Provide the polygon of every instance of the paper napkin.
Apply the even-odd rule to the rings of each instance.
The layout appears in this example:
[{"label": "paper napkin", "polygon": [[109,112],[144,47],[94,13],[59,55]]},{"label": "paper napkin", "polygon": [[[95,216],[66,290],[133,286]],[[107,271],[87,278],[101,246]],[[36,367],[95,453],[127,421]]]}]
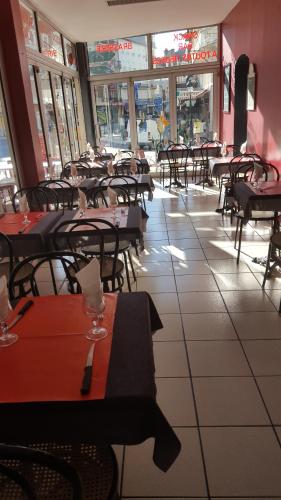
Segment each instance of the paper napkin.
[{"label": "paper napkin", "polygon": [[83,293],[89,302],[94,306],[98,306],[101,304],[103,297],[103,292],[102,285],[100,277],[100,266],[99,262],[97,258],[93,258],[89,264],[82,269],[77,273],[76,272],[76,277],[81,287]]}]

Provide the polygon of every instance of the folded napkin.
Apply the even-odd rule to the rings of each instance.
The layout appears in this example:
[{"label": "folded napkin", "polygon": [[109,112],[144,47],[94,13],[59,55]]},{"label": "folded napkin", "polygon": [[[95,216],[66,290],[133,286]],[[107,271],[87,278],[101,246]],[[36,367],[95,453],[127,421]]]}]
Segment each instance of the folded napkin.
[{"label": "folded napkin", "polygon": [[71,172],[71,176],[73,177],[77,177],[77,167],[74,163],[74,165],[72,164],[70,168]]},{"label": "folded napkin", "polygon": [[51,160],[49,167],[48,172],[49,170],[49,175],[50,179],[53,179],[55,175],[55,167],[52,162]]},{"label": "folded napkin", "polygon": [[95,159],[95,152],[93,148],[91,146],[89,149],[90,157],[90,159],[93,160]]},{"label": "folded napkin", "polygon": [[82,269],[77,273],[76,272],[76,277],[81,287],[82,292],[87,299],[90,304],[94,307],[98,307],[101,303],[103,298],[103,290],[101,281],[100,276],[100,266],[99,262],[97,258],[93,258],[89,264]]},{"label": "folded napkin", "polygon": [[246,152],[247,145],[247,141],[246,141],[241,145],[240,149],[240,153],[242,154],[245,154]]},{"label": "folded napkin", "polygon": [[263,166],[259,164],[256,162],[253,163],[254,167],[254,173],[255,181],[257,181],[263,177]]},{"label": "folded napkin", "polygon": [[117,205],[117,195],[114,189],[113,189],[109,186],[108,185],[107,191],[108,199],[109,197],[110,206],[114,206]]},{"label": "folded napkin", "polygon": [[7,280],[5,275],[2,275],[0,279],[0,320],[5,321],[9,312],[11,308],[9,301],[8,295]]},{"label": "folded napkin", "polygon": [[217,132],[214,132],[213,135],[213,141],[217,141],[218,136]]},{"label": "folded napkin", "polygon": [[115,162],[117,162],[121,160],[122,158],[122,153],[120,149],[119,149],[116,155],[115,156]]},{"label": "folded napkin", "polygon": [[80,210],[86,210],[88,205],[87,198],[85,194],[82,190],[78,189],[79,201],[78,199],[79,205]]},{"label": "folded napkin", "polygon": [[138,159],[140,156],[139,157],[140,152],[139,148],[135,148],[137,149],[134,149],[134,157]]},{"label": "folded napkin", "polygon": [[136,175],[138,171],[137,164],[135,158],[132,158],[130,161],[130,170],[133,175]]},{"label": "folded napkin", "polygon": [[223,145],[221,149],[221,154],[223,157],[227,155],[227,144],[224,140]]},{"label": "folded napkin", "polygon": [[19,210],[21,213],[25,213],[30,211],[26,195],[25,193],[22,197],[19,197]]},{"label": "folded napkin", "polygon": [[112,160],[110,160],[107,164],[107,172],[109,176],[114,175],[114,169]]}]

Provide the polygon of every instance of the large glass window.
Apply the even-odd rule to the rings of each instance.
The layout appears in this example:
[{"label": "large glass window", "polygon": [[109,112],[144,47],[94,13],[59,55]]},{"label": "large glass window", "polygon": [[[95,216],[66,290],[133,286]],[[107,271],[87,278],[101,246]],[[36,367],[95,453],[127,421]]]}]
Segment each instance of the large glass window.
[{"label": "large glass window", "polygon": [[65,79],[64,82],[65,97],[66,105],[66,109],[68,120],[71,145],[75,158],[79,158],[79,147],[78,140],[77,125],[75,111],[73,96],[73,92],[75,92],[75,88],[70,79]]},{"label": "large glass window", "polygon": [[40,36],[41,48],[41,52],[46,56],[57,61],[59,63],[64,64],[64,61],[62,43],[61,34],[52,27],[52,26],[39,16],[38,17],[38,27]]},{"label": "large glass window", "polygon": [[36,27],[35,20],[34,12],[25,5],[21,3],[20,4],[21,16],[24,35],[25,43],[26,47],[36,50],[38,50],[38,44]]},{"label": "large glass window", "polygon": [[147,41],[147,36],[136,36],[134,37],[112,39],[101,41],[97,41],[93,43],[88,43],[88,51],[90,75],[125,72],[137,70],[144,70],[148,68]]},{"label": "large glass window", "polygon": [[128,91],[128,87],[127,83],[110,83],[112,84],[95,86],[96,113],[100,140],[105,146],[117,148],[124,148],[130,149],[131,145],[129,118]]},{"label": "large glass window", "polygon": [[157,148],[157,144],[163,142],[166,137],[167,141],[170,137],[170,123],[169,100],[169,82],[168,78],[163,78],[161,79],[138,81],[134,83],[136,116],[137,124],[137,132],[138,144],[141,149],[149,150],[153,150]]},{"label": "large glass window", "polygon": [[216,62],[218,59],[218,26],[209,26],[211,27],[196,28],[164,33],[160,33],[152,35],[152,60],[154,68],[160,68],[178,66],[186,64],[205,63]]},{"label": "large glass window", "polygon": [[57,108],[57,112],[58,130],[60,135],[63,158],[64,163],[71,160],[71,154],[69,138],[65,107],[64,100],[62,84],[62,80],[60,76],[54,74],[55,91],[55,95]]},{"label": "large glass window", "polygon": [[213,134],[213,73],[206,73],[202,74],[190,74],[183,76],[177,76],[176,81],[177,118],[177,129],[178,141],[187,144],[192,140],[196,138],[212,138]]},{"label": "large glass window", "polygon": [[13,184],[16,184],[16,175],[11,143],[4,100],[2,89],[1,78],[0,79],[0,200],[5,203],[6,197],[5,199],[6,193],[4,189],[5,185],[8,186],[13,186]]},{"label": "large glass window", "polygon": [[50,75],[48,71],[41,69],[39,74],[41,83],[43,106],[43,111],[45,118],[47,129],[47,134],[48,148],[50,152],[52,162],[55,167],[57,173],[61,168],[61,159],[56,119],[54,108],[52,92],[51,90]]},{"label": "large glass window", "polygon": [[32,65],[29,65],[29,70],[31,85],[33,102],[36,120],[38,134],[40,142],[41,151],[42,159],[43,166],[46,167],[48,166],[46,147],[44,134],[43,132],[41,112],[39,103],[35,77],[34,73],[34,69]]}]

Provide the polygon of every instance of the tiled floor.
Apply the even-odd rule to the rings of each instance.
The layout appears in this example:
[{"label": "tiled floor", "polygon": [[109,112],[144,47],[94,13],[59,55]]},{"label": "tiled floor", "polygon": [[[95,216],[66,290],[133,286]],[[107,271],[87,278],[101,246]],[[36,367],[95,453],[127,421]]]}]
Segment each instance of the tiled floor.
[{"label": "tiled floor", "polygon": [[[138,279],[134,290],[146,290],[151,294],[163,321],[164,329],[154,334],[154,351],[159,405],[183,444],[181,454],[168,472],[163,474],[152,461],[153,445],[152,439],[138,446],[115,447],[119,463],[121,499],[146,498],[155,499],[253,499],[281,499],[281,319],[277,312],[281,295],[281,271],[269,280],[263,293],[261,286],[264,268],[252,262],[252,257],[267,255],[269,231],[267,225],[247,226],[244,230],[240,265],[236,264],[233,240],[234,230],[227,215],[224,219],[215,212],[218,200],[217,189],[190,187],[187,193],[169,192],[156,189],[153,202],[146,202],[149,218],[145,235],[145,250],[136,264]],[[47,291],[48,282],[42,272],[42,288]]]},{"label": "tiled floor", "polygon": [[259,499],[281,498],[281,320],[277,312],[281,295],[281,272],[267,282],[265,293],[260,289],[264,268],[252,262],[252,256],[266,255],[268,246],[268,228],[261,225],[244,228],[241,261],[237,267],[233,245],[234,228],[230,224],[229,217],[222,218],[215,210],[218,198],[216,190],[191,186],[186,193],[156,191],[153,202],[146,205],[150,216],[145,237],[145,250],[136,265],[138,272],[137,289],[147,291],[151,294],[163,321],[164,329],[154,335],[154,351],[159,405],[182,442],[182,453],[167,474],[156,469],[152,459],[153,441],[149,440],[141,445],[119,448],[121,495],[123,499],[141,498],[166,499]]}]

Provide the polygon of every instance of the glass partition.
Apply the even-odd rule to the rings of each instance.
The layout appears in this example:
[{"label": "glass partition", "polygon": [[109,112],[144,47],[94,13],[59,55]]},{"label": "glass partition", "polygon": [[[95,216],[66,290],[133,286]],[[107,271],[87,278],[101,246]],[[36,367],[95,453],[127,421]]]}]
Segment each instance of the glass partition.
[{"label": "glass partition", "polygon": [[207,27],[181,30],[172,32],[160,33],[152,35],[152,58],[153,68],[161,68],[178,66],[186,64],[207,63],[218,61],[218,26]]},{"label": "glass partition", "polygon": [[79,156],[79,145],[78,140],[77,125],[76,118],[73,92],[75,92],[75,88],[70,79],[65,78],[64,81],[65,98],[66,106],[66,111],[68,119],[70,139],[73,155],[77,160]]},{"label": "glass partition", "polygon": [[61,169],[61,158],[56,118],[55,113],[52,93],[50,79],[50,75],[48,71],[40,69],[40,78],[42,94],[43,110],[44,115],[47,129],[47,135],[48,149],[50,153],[51,159],[55,168],[57,174]]},{"label": "glass partition", "polygon": [[65,54],[66,64],[69,68],[76,70],[77,69],[76,62],[76,56],[75,45],[70,41],[64,37],[63,36],[64,50]]},{"label": "glass partition", "polygon": [[62,43],[61,34],[57,31],[47,22],[42,18],[38,15],[38,27],[40,36],[41,48],[41,52],[46,56],[53,59],[59,63],[64,64],[64,61]]},{"label": "glass partition", "polygon": [[36,50],[38,50],[38,45],[37,32],[36,28],[34,12],[24,4],[20,3],[21,16],[24,35],[25,43],[26,47]]},{"label": "glass partition", "polygon": [[0,211],[7,209],[7,202],[10,201],[17,184],[17,178],[11,141],[10,134],[5,106],[4,97],[2,90],[2,83],[0,77]]},{"label": "glass partition", "polygon": [[46,149],[45,139],[43,131],[42,122],[41,112],[39,103],[35,77],[34,73],[34,69],[32,65],[29,65],[29,72],[31,84],[32,95],[35,114],[36,120],[37,129],[40,143],[42,159],[43,166],[46,167],[48,166],[48,161]]},{"label": "glass partition", "polygon": [[128,91],[128,87],[127,83],[112,83],[108,85],[99,85],[94,87],[95,92],[96,110],[97,122],[99,133],[99,137],[101,142],[104,146],[108,146],[119,149],[130,149],[131,147],[130,129],[129,118]]},{"label": "glass partition", "polygon": [[94,75],[125,72],[137,70],[143,70],[148,69],[147,38],[146,36],[136,36],[134,37],[112,39],[101,41],[97,41],[92,43],[88,43],[88,54],[90,75]]},{"label": "glass partition", "polygon": [[71,154],[69,138],[68,129],[64,99],[62,84],[62,78],[58,75],[54,75],[55,91],[55,96],[57,108],[57,121],[58,129],[61,140],[61,146],[62,150],[63,162],[65,163],[71,160]]},{"label": "glass partition", "polygon": [[169,82],[168,78],[164,78],[160,79],[137,81],[134,83],[136,116],[137,124],[137,137],[139,148],[146,150],[155,150],[158,144],[166,139],[170,140],[170,122],[169,99]]},{"label": "glass partition", "polygon": [[194,139],[207,138],[212,140],[213,134],[213,73],[205,73],[203,74],[189,74],[182,76],[178,76],[176,79],[177,127],[177,131],[178,141],[183,143],[188,144]]}]

